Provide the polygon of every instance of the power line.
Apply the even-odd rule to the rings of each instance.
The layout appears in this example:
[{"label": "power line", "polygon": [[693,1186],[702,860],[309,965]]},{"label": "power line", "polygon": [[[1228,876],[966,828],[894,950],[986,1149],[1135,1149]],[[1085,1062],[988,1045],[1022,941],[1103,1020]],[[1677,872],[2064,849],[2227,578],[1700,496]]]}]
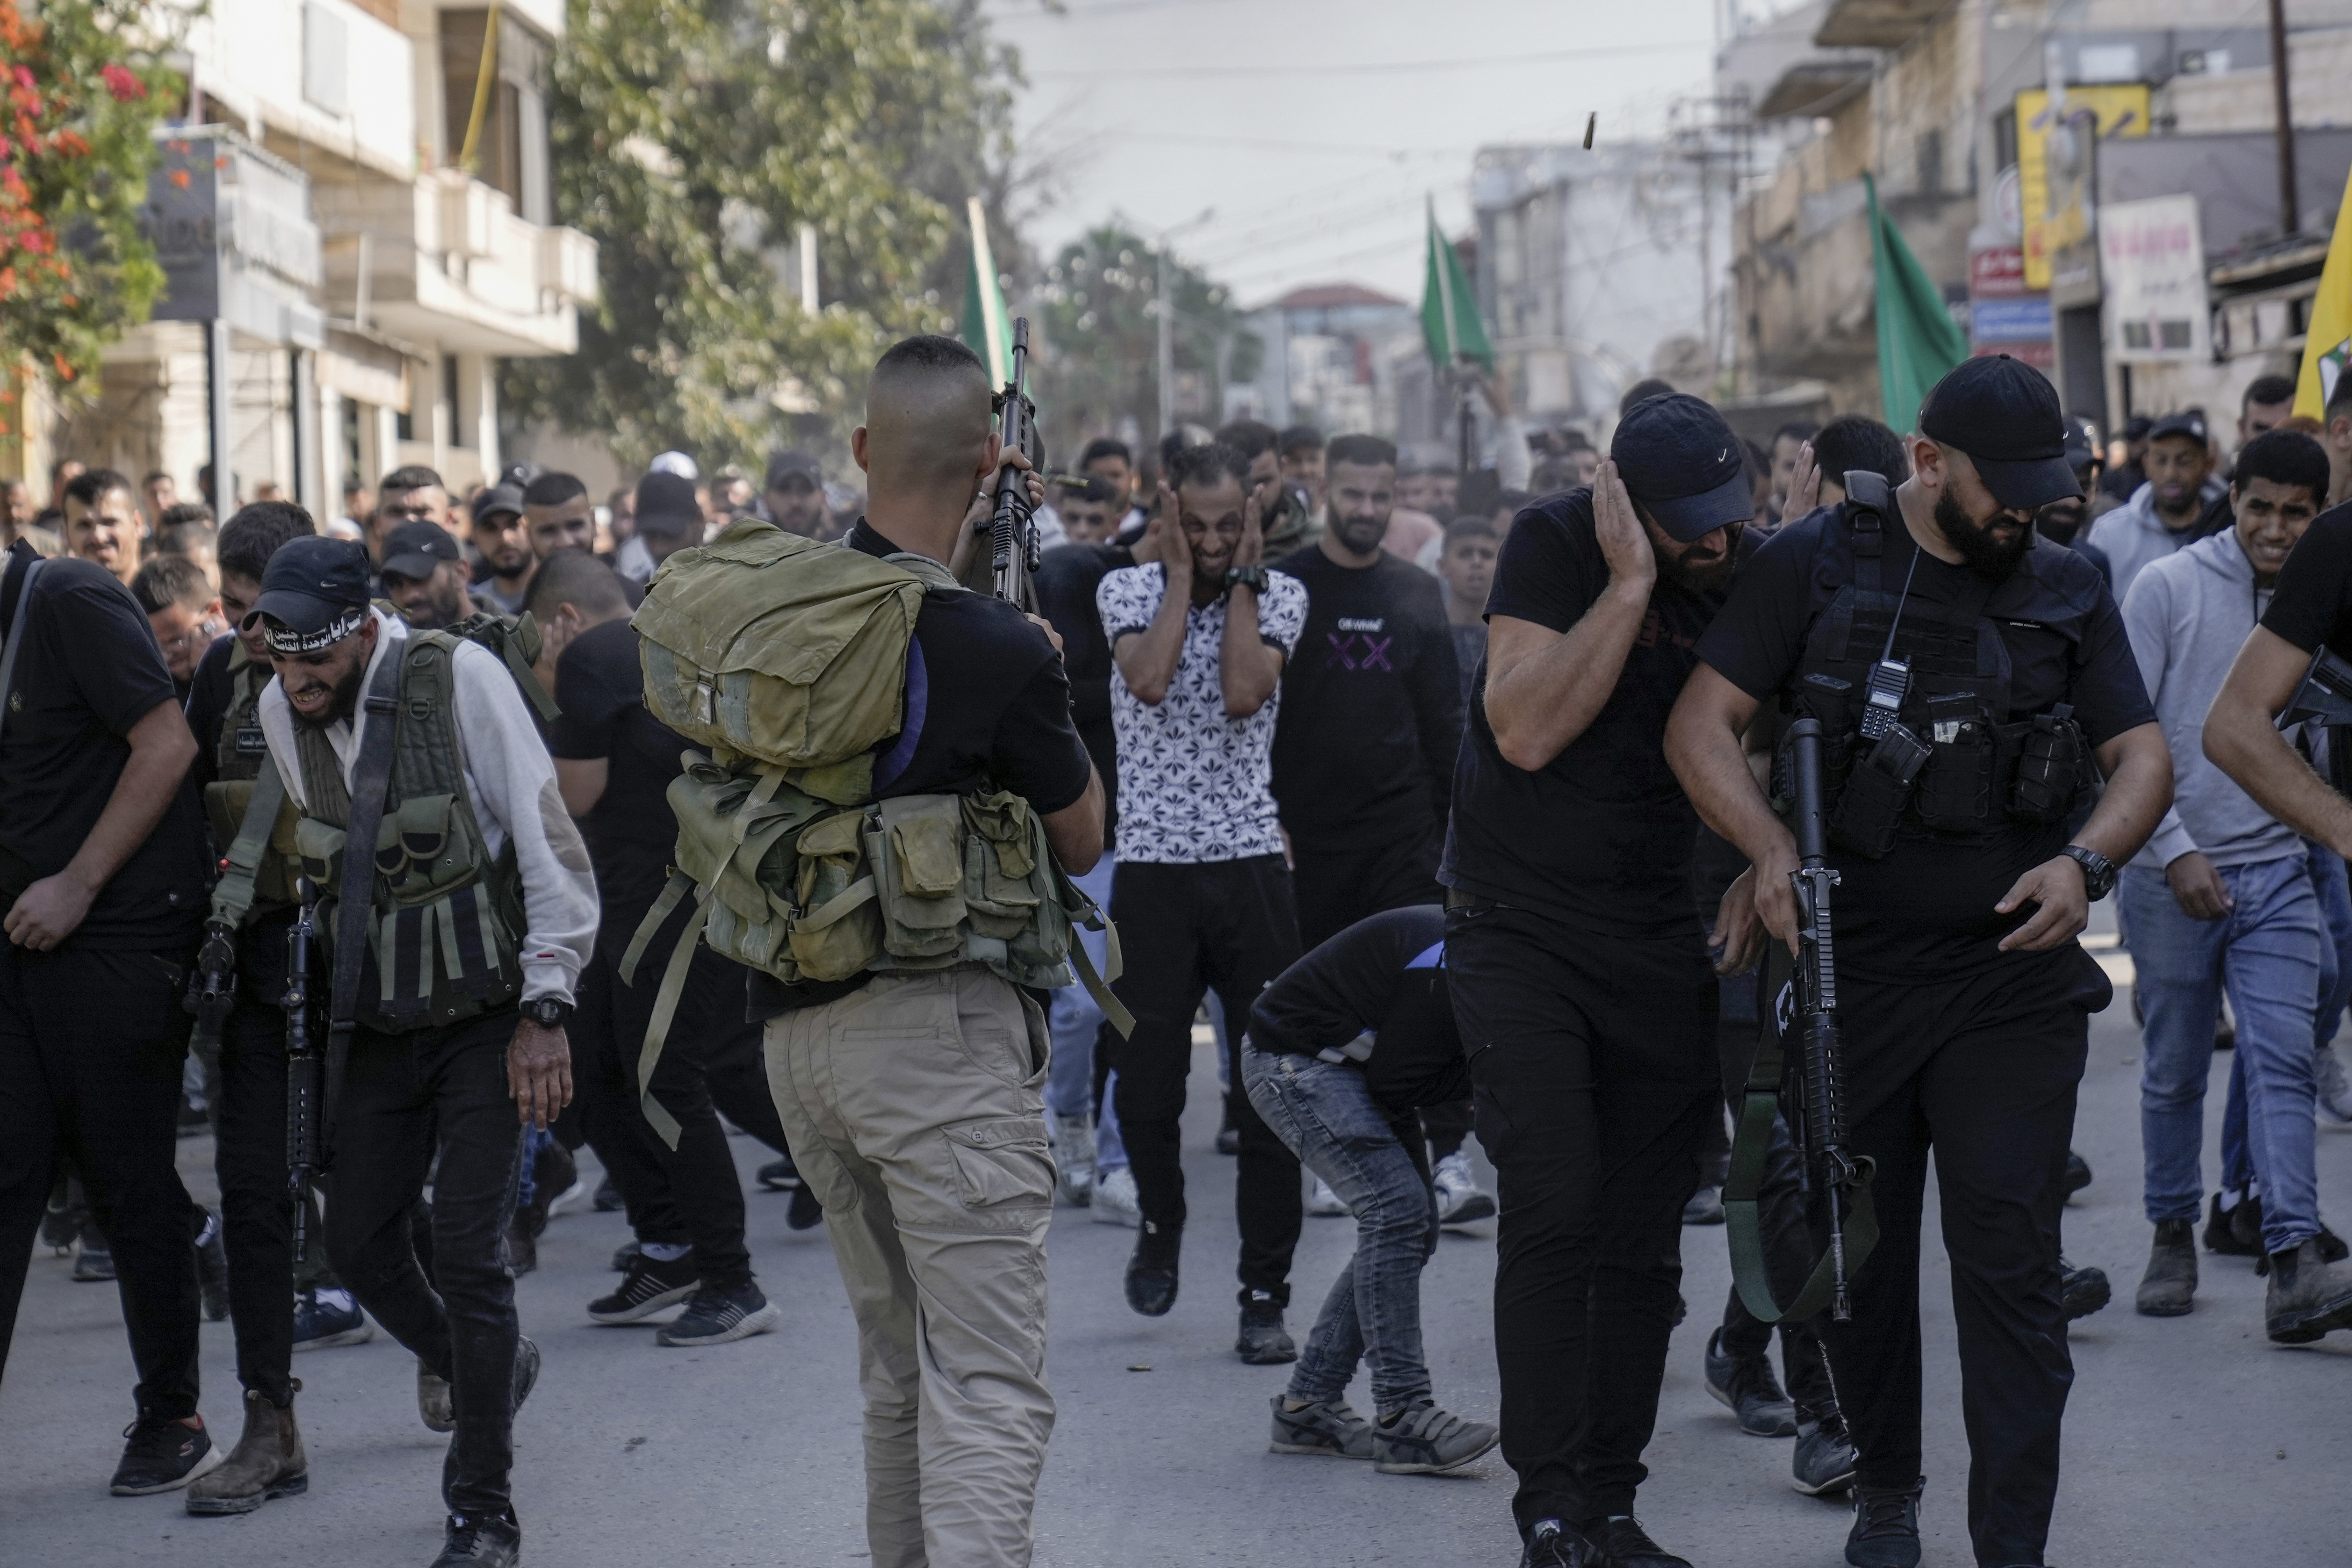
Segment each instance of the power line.
[{"label": "power line", "polygon": [[1174,132],[1116,130],[1099,132],[1099,140],[1120,140],[1150,143],[1224,147],[1309,153],[1371,157],[1393,161],[1419,158],[1466,156],[1475,149],[1463,147],[1384,148],[1362,145],[1297,141],[1248,137],[1232,137]]},{"label": "power line", "polygon": [[[1488,68],[1598,59],[1647,54],[1712,48],[1712,45],[1703,38],[1486,57],[1307,66],[1173,66],[1150,68],[1140,74],[1139,79],[1159,80],[1182,78],[1279,78],[1288,80],[1309,77],[1421,73],[1462,68]],[[1097,78],[1098,71],[1047,69],[1028,73],[1034,78]]]}]

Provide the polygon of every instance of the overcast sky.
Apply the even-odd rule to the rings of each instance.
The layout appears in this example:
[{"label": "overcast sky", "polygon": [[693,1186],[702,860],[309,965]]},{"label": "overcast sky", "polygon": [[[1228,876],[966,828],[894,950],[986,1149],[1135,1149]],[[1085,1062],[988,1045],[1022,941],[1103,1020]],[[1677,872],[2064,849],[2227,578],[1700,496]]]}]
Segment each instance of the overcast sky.
[{"label": "overcast sky", "polygon": [[1058,16],[1034,0],[987,0],[1000,37],[1020,47],[1030,85],[1017,110],[1024,155],[1045,155],[1059,172],[1053,206],[1029,221],[1032,242],[1049,251],[1118,209],[1149,231],[1185,224],[1208,207],[1214,217],[1173,243],[1253,305],[1302,284],[1350,279],[1417,301],[1424,198],[1432,197],[1449,234],[1467,226],[1472,154],[1488,143],[1579,140],[1591,110],[1602,139],[1656,131],[1674,99],[1706,89],[1715,0],[1069,0]]}]

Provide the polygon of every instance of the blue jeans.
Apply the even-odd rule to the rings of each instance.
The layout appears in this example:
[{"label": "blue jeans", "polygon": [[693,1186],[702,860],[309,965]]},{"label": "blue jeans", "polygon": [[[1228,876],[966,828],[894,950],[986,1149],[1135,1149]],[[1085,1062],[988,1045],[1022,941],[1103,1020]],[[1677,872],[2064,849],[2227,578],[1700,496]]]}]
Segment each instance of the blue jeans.
[{"label": "blue jeans", "polygon": [[[2323,934],[2315,1051],[2330,1049],[2347,1005],[2352,1005],[2352,894],[2344,860],[2325,847],[2306,841],[2307,863],[2323,923]],[[2248,1153],[2243,1062],[2233,1061],[2221,1137],[2222,1185],[2225,1190],[2238,1190],[2256,1184],[2252,1162]]]},{"label": "blue jeans", "polygon": [[1434,1207],[1421,1156],[1419,1122],[1411,1114],[1393,1119],[1372,1100],[1360,1070],[1300,1055],[1263,1053],[1244,1042],[1242,1066],[1248,1099],[1270,1129],[1350,1207],[1358,1225],[1357,1250],[1337,1278],[1300,1354],[1287,1392],[1294,1400],[1339,1401],[1360,1362],[1368,1365],[1377,1410],[1384,1415],[1431,1397],[1431,1380],[1423,1356],[1418,1279],[1435,1242]]},{"label": "blue jeans", "polygon": [[2120,885],[2145,1016],[2141,1113],[2147,1212],[2151,1222],[2196,1218],[2200,1209],[2202,1107],[2212,1056],[2212,1026],[2225,988],[2237,1020],[2236,1071],[2245,1074],[2247,1152],[2263,1188],[2265,1247],[2275,1253],[2317,1234],[2312,1040],[2325,962],[2323,920],[2305,855],[2220,869],[2235,906],[2220,921],[2199,921],[2180,910],[2162,871],[2126,866]]}]

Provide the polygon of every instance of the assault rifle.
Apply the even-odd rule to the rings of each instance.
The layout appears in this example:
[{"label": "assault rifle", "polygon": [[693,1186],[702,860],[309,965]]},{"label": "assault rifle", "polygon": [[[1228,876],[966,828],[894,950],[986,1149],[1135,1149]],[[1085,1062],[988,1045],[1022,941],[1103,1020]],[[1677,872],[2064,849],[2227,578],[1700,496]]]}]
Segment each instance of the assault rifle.
[{"label": "assault rifle", "polygon": [[286,1045],[288,1068],[287,1138],[289,1193],[293,1207],[293,1256],[298,1262],[307,1260],[309,1187],[320,1165],[321,1058],[312,1019],[311,970],[316,940],[315,914],[317,890],[307,877],[299,881],[299,911],[287,938],[287,985],[278,1003],[286,1012]]},{"label": "assault rifle", "polygon": [[2327,767],[2329,783],[2340,793],[2352,794],[2352,664],[2334,654],[2323,644],[2315,653],[2303,681],[2275,722],[2283,732],[2315,719],[2326,729],[2328,746]]},{"label": "assault rifle", "polygon": [[182,1007],[195,1019],[191,1044],[201,1058],[218,1051],[224,1023],[234,1008],[237,983],[234,929],[217,921],[208,921]]},{"label": "assault rifle", "polygon": [[[1007,465],[999,469],[992,528],[993,589],[996,596],[1028,611],[1032,606],[1031,576],[1041,564],[1042,553],[1024,472]],[[1003,446],[1005,451],[1023,450],[1034,464],[1034,409],[1026,391],[1029,327],[1027,318],[1018,318],[1013,324],[1011,378],[998,398]]]}]

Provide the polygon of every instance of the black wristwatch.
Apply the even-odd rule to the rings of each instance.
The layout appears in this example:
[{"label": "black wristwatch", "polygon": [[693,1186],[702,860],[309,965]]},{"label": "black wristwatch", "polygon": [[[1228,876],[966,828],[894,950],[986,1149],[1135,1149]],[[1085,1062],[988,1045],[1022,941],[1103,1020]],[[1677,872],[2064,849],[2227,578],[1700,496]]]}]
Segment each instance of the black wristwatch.
[{"label": "black wristwatch", "polygon": [[544,996],[521,1004],[520,1013],[546,1030],[560,1030],[565,1028],[573,1011],[573,1005],[551,996]]},{"label": "black wristwatch", "polygon": [[1237,584],[1247,586],[1255,593],[1264,594],[1267,580],[1266,569],[1261,565],[1230,567],[1224,574],[1223,582],[1228,589]]},{"label": "black wristwatch", "polygon": [[2063,852],[2077,862],[2083,869],[2087,897],[2092,903],[2105,898],[2113,890],[2117,875],[2116,866],[2104,855],[2084,846],[2069,844]]}]

